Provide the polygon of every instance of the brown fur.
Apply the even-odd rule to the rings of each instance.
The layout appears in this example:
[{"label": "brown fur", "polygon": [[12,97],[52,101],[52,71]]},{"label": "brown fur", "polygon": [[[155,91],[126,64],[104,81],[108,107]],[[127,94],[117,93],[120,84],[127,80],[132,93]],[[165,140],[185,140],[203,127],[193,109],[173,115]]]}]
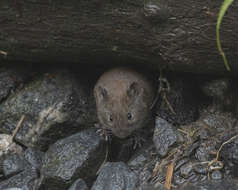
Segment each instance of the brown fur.
[{"label": "brown fur", "polygon": [[153,101],[154,97],[154,92],[153,87],[149,80],[147,80],[145,76],[133,70],[126,68],[114,68],[104,73],[99,79],[96,84],[94,88],[94,94],[96,102],[97,112],[98,117],[99,121],[103,128],[111,130],[114,135],[120,138],[125,138],[131,134],[135,130],[144,126],[148,120],[151,111],[150,107]]}]

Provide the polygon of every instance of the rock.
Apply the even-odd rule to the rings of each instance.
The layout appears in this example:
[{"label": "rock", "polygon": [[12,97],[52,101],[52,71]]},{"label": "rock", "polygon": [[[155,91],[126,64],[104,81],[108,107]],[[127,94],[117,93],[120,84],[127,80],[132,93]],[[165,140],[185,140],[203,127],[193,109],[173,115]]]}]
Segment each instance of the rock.
[{"label": "rock", "polygon": [[100,171],[99,175],[96,180],[91,189],[92,190],[135,190],[138,182],[138,176],[132,171],[127,167],[125,163],[121,162],[109,163],[108,161]]},{"label": "rock", "polygon": [[13,69],[6,69],[1,68],[0,71],[0,102],[1,102],[7,98],[11,93],[12,92],[26,79],[27,74]]},{"label": "rock", "polygon": [[229,143],[225,144],[221,151],[220,155],[224,160],[229,169],[231,170],[233,175],[238,176],[238,137]]},{"label": "rock", "polygon": [[200,163],[202,162],[198,162],[194,164],[194,168],[193,168],[196,173],[206,175],[208,172],[207,165],[205,164]]},{"label": "rock", "polygon": [[177,135],[176,131],[171,124],[170,124],[165,120],[159,117],[156,117],[154,134],[153,137],[153,141],[157,150],[158,154],[163,157],[166,156],[169,150],[169,146],[170,147],[176,143],[177,139]]},{"label": "rock", "polygon": [[24,158],[24,157],[18,154],[11,154],[13,155],[8,155],[6,159],[3,162],[3,171],[5,176],[10,176],[11,174],[11,176],[21,172],[27,168],[31,167],[30,166],[30,165]]},{"label": "rock", "polygon": [[182,166],[190,161],[189,160],[188,158],[184,158],[182,159],[177,161],[174,168],[174,171],[176,171],[182,167],[180,166]]},{"label": "rock", "polygon": [[137,190],[167,190],[164,185],[160,184],[153,185],[151,184],[146,184],[141,187],[136,189]]},{"label": "rock", "polygon": [[227,79],[215,79],[217,80],[212,80],[205,83],[202,87],[202,91],[203,91],[205,95],[216,98],[222,101],[225,97],[225,96],[228,91],[230,87],[230,81]]},{"label": "rock", "polygon": [[216,181],[208,180],[210,181],[206,181],[199,183],[192,184],[188,184],[178,189],[181,190],[213,190],[237,190],[238,188],[238,181],[236,180],[214,180]]},{"label": "rock", "polygon": [[196,150],[195,154],[195,158],[199,161],[203,162],[211,160],[213,158],[213,154],[212,156],[211,153],[212,151],[216,151],[215,146],[216,143],[214,142],[207,141],[203,143],[201,143],[200,147]]},{"label": "rock", "polygon": [[211,179],[215,180],[219,180],[222,179],[223,175],[222,175],[221,171],[217,170],[214,170],[211,174]]},{"label": "rock", "polygon": [[217,79],[209,81],[204,84],[203,84],[201,88],[205,95],[212,98],[213,100],[213,104],[214,108],[213,109],[223,110],[224,109],[232,109],[233,105],[233,95],[231,89],[231,84],[229,80],[230,79],[223,78],[221,79]]},{"label": "rock", "polygon": [[88,188],[85,182],[83,181],[85,180],[79,179],[75,181],[68,190],[88,190]]},{"label": "rock", "polygon": [[[171,81],[170,91],[167,93],[166,98],[167,96],[167,102],[165,101],[162,97],[161,99],[158,103],[156,110],[157,115],[161,118],[165,120],[174,125],[184,125],[190,123],[194,121],[198,118],[198,110],[197,95],[195,89],[194,91],[194,87],[184,80],[180,79],[176,79],[173,81]],[[171,106],[173,110],[175,112],[174,114],[170,108]],[[170,106],[168,104],[168,101]]]},{"label": "rock", "polygon": [[49,148],[49,149],[46,153],[42,168],[43,181],[42,183],[48,188],[52,190],[67,189],[72,182],[77,179],[80,178],[84,179],[88,184],[96,175],[97,170],[98,170],[105,158],[105,147],[102,138],[99,137],[94,130],[89,129],[73,135],[69,137],[59,140]]},{"label": "rock", "polygon": [[[135,153],[130,160],[129,159],[128,165],[131,170],[137,174],[139,180],[138,182],[137,189],[140,190],[148,189],[152,188],[153,189],[151,184],[149,184],[150,179],[151,181],[151,177],[153,174],[153,170],[150,169],[153,168],[154,168],[157,163],[161,161],[156,155],[156,151],[154,146],[152,142],[150,141],[149,141]],[[158,178],[164,178],[164,173],[160,172],[157,174],[159,175]]]},{"label": "rock", "polygon": [[41,169],[42,163],[44,156],[44,152],[42,152],[36,149],[32,148],[29,148],[25,150],[24,153],[24,157],[31,165],[33,167],[39,170]]},{"label": "rock", "polygon": [[18,173],[20,174],[15,175],[8,179],[1,182],[0,183],[0,188],[1,190],[10,189],[8,190],[12,189],[12,190],[16,188],[17,190],[18,188],[21,190],[27,190],[38,189],[39,181],[39,177],[35,169],[32,169],[31,168],[24,170],[25,171]]},{"label": "rock", "polygon": [[6,154],[13,153],[19,153],[19,154],[23,152],[23,151],[22,147],[18,145],[12,141],[12,136],[10,135],[4,134],[0,134],[0,157],[1,157]]},{"label": "rock", "polygon": [[193,168],[193,164],[194,163],[191,162],[187,163],[182,166],[181,166],[180,170],[181,176],[185,178],[185,179],[190,177],[193,173],[192,174]]},{"label": "rock", "polygon": [[29,83],[19,92],[8,97],[7,100],[2,103],[0,107],[0,117],[1,123],[0,130],[4,131],[7,133],[12,133],[21,116],[26,115],[22,125],[16,136],[15,140],[29,147],[38,145],[46,149],[48,145],[54,142],[58,139],[74,133],[79,130],[80,126],[90,126],[95,122],[96,114],[90,111],[94,105],[94,102],[89,97],[93,98],[85,84],[81,81],[76,80],[70,72],[66,71],[55,71],[54,73],[42,75]]},{"label": "rock", "polygon": [[203,110],[203,111],[199,120],[201,122],[207,126],[209,129],[210,127],[210,135],[215,135],[220,132],[228,131],[228,130],[233,128],[234,127],[236,123],[236,119],[232,113],[226,112],[221,112],[219,111],[215,112],[211,112],[210,108],[206,109],[208,110]]}]

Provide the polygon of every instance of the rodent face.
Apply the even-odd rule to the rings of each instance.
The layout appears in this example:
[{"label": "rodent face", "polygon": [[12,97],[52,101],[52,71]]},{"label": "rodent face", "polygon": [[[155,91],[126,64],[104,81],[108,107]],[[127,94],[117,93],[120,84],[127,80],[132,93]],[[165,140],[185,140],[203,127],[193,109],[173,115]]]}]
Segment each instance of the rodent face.
[{"label": "rodent face", "polygon": [[98,118],[103,128],[111,130],[114,135],[120,138],[125,138],[131,134],[135,130],[142,127],[145,122],[149,112],[149,106],[145,104],[144,97],[144,90],[140,87],[138,83],[132,82],[123,94],[122,96],[115,97],[111,91],[101,86],[99,86],[94,90],[96,101]]}]

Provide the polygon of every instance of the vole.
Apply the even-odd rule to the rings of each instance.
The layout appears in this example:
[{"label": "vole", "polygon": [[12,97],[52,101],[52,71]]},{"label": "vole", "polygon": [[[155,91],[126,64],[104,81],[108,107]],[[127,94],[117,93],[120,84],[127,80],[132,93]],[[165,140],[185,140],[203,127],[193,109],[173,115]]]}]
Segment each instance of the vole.
[{"label": "vole", "polygon": [[151,117],[151,106],[153,102],[155,94],[153,86],[150,80],[149,80],[142,74],[132,69],[120,67],[118,67],[109,70],[100,76],[94,88],[94,95],[96,102],[96,106],[98,119],[101,127],[104,129],[111,131],[112,134],[120,138],[125,138],[132,134],[136,130],[145,126],[147,122]]}]

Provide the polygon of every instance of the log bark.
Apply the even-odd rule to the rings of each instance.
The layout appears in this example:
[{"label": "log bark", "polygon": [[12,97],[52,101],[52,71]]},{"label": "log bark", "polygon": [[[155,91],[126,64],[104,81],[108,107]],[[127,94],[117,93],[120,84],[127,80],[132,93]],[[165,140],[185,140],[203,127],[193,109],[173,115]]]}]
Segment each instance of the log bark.
[{"label": "log bark", "polygon": [[[84,63],[114,64],[117,63],[140,63],[151,65],[155,68],[165,66],[171,70],[187,72],[222,74],[227,73],[222,59],[217,50],[215,32],[217,16],[222,2],[218,0],[189,0],[179,1],[169,0],[167,1],[159,0],[70,0],[66,1],[60,0],[1,0],[0,5],[0,50],[8,53],[6,57],[0,51],[0,63],[7,62],[11,62],[24,63],[28,62],[37,63],[62,63],[62,62],[79,64]],[[232,70],[230,73],[234,74],[238,73],[238,65],[237,61],[238,53],[238,2],[234,1],[223,20],[221,31],[222,44]]]}]

